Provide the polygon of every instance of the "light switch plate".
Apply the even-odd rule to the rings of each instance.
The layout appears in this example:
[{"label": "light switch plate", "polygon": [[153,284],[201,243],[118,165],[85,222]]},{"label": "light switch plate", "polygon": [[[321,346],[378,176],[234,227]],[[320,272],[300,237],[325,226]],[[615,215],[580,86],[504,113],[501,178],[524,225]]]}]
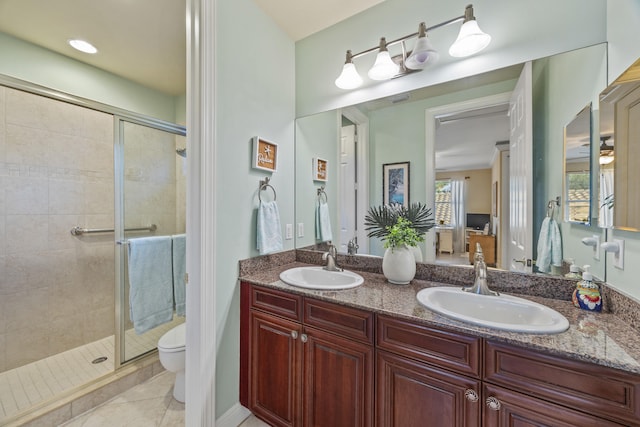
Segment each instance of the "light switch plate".
[{"label": "light switch plate", "polygon": [[286,224],[285,229],[285,239],[288,240],[292,239],[293,237],[293,224]]},{"label": "light switch plate", "polygon": [[595,235],[595,234],[591,236],[595,239],[596,243],[597,244],[593,247],[594,253],[593,251],[593,256],[594,260],[600,260],[600,235]]},{"label": "light switch plate", "polygon": [[297,226],[297,237],[300,238],[304,237],[304,223],[298,223]]}]

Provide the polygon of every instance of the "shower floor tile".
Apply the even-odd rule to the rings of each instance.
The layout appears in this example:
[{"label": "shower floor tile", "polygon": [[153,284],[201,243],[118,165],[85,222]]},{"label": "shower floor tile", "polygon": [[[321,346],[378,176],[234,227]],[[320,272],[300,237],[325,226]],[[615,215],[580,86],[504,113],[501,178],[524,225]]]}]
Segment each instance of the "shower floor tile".
[{"label": "shower floor tile", "polygon": [[[34,406],[97,379],[110,373],[114,372],[115,342],[114,335],[49,357],[11,370],[0,373],[0,425],[5,420]],[[167,331],[183,322],[185,318],[176,316],[173,321],[157,327],[141,335],[136,335],[134,330],[130,329],[125,332],[125,359],[129,360],[146,353],[156,348],[159,338]],[[107,357],[106,361],[95,364],[91,362],[100,357]]]},{"label": "shower floor tile", "polygon": [[[113,357],[114,353],[114,337],[109,337],[11,370],[0,373],[0,422],[21,412],[56,395],[87,383],[113,371],[114,367]],[[106,361],[96,364],[90,363],[95,359],[103,356],[109,357]]]}]

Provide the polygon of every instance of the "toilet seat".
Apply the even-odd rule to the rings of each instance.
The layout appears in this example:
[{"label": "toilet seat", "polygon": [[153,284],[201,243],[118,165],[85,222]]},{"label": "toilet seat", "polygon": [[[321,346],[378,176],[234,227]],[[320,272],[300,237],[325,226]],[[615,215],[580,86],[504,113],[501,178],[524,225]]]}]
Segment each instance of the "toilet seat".
[{"label": "toilet seat", "polygon": [[166,352],[177,352],[185,350],[186,342],[186,323],[183,323],[166,332],[160,339],[157,346],[159,350]]}]

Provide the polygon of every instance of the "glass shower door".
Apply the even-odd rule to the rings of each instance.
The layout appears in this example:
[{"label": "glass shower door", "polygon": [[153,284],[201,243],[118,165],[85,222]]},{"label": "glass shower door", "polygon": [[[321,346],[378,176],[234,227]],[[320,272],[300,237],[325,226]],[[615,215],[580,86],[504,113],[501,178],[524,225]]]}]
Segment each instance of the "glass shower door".
[{"label": "glass shower door", "polygon": [[[116,330],[119,334],[116,351],[121,364],[136,358],[156,348],[159,338],[167,331],[184,321],[184,317],[174,311],[173,267],[174,241],[184,235],[186,227],[186,203],[185,146],[186,142],[184,128],[118,119],[116,129],[119,136],[115,152],[116,177],[116,229],[118,256],[117,274],[120,280],[117,286]],[[184,280],[178,280],[175,286],[184,286]]]}]

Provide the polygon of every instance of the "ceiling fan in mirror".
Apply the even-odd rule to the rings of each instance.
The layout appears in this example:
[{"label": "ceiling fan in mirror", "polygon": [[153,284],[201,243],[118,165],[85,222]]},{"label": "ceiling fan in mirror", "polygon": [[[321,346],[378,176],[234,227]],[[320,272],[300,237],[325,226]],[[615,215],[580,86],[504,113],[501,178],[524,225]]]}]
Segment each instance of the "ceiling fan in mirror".
[{"label": "ceiling fan in mirror", "polygon": [[611,144],[608,143],[612,136],[611,135],[607,136],[602,136],[600,139],[600,144],[599,165],[608,165],[614,161],[614,150],[613,141],[611,141]]}]

